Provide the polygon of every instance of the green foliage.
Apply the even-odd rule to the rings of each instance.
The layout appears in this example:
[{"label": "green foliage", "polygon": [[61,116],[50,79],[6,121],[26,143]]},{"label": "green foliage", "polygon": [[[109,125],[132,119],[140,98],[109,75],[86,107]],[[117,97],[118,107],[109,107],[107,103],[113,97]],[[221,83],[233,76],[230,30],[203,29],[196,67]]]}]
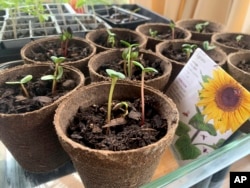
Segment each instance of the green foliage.
[{"label": "green foliage", "polygon": [[109,93],[108,102],[108,108],[107,119],[107,123],[110,123],[111,119],[111,113],[112,99],[115,86],[118,79],[124,79],[126,78],[124,74],[121,73],[111,69],[106,69],[107,74],[110,76],[111,80],[111,85]]},{"label": "green foliage", "polygon": [[144,95],[144,78],[146,73],[149,72],[153,72],[157,73],[159,72],[155,69],[151,67],[148,67],[144,68],[144,67],[141,63],[136,61],[132,61],[132,63],[136,66],[140,67],[142,71],[141,76],[141,111],[142,109],[141,115],[142,113],[141,118],[141,125],[143,125],[145,120],[145,104],[144,100],[145,102]]},{"label": "green foliage", "polygon": [[51,80],[53,81],[52,86],[52,94],[55,94],[56,90],[56,86],[58,81],[62,78],[63,74],[64,70],[63,72],[63,66],[62,68],[61,63],[63,63],[65,59],[64,57],[60,57],[52,56],[51,59],[55,65],[55,67],[54,74],[52,75],[45,75],[41,77],[41,80]]},{"label": "green foliage", "polygon": [[110,45],[113,49],[115,47],[116,39],[116,34],[112,32],[108,29],[107,28],[108,37],[107,38],[107,43],[109,47]]},{"label": "green foliage", "polygon": [[170,26],[172,34],[172,39],[176,38],[175,37],[174,34],[175,36],[175,24],[173,20],[170,20],[169,26]]},{"label": "green foliage", "polygon": [[9,81],[4,83],[9,84],[20,84],[22,89],[24,93],[24,96],[29,97],[29,94],[25,86],[23,85],[25,84],[32,80],[33,76],[31,75],[27,75],[18,81]]},{"label": "green foliage", "polygon": [[209,25],[209,22],[205,21],[207,22],[197,23],[195,26],[195,28],[197,32],[202,33],[204,31],[205,27]]},{"label": "green foliage", "polygon": [[203,49],[207,51],[210,50],[217,48],[216,47],[216,46],[209,43],[209,41],[205,41],[201,44],[203,45]]},{"label": "green foliage", "polygon": [[157,38],[158,32],[157,30],[153,30],[151,27],[149,30],[149,35],[154,38]]},{"label": "green foliage", "polygon": [[240,42],[242,40],[243,36],[244,35],[237,35],[235,39],[236,39],[237,42]]},{"label": "green foliage", "polygon": [[[113,110],[115,110],[119,109],[125,112],[123,114],[122,117],[124,117],[128,115],[128,103],[124,101],[121,102],[117,103],[113,108]],[[123,109],[124,106],[125,109]]]},{"label": "green foliage", "polygon": [[182,47],[182,51],[186,53],[187,58],[190,58],[191,55],[197,47],[197,45],[195,44],[183,44]]},{"label": "green foliage", "polygon": [[59,38],[61,41],[61,45],[62,55],[65,57],[67,57],[68,53],[68,46],[69,42],[73,37],[73,33],[70,27],[67,27],[67,29],[63,31],[59,37]]},{"label": "green foliage", "polygon": [[124,71],[126,76],[130,79],[131,79],[132,75],[132,62],[133,60],[137,60],[139,55],[139,49],[137,47],[140,45],[138,44],[131,44],[126,41],[123,40],[119,41],[128,48],[125,48],[122,53],[122,57],[124,61]]}]

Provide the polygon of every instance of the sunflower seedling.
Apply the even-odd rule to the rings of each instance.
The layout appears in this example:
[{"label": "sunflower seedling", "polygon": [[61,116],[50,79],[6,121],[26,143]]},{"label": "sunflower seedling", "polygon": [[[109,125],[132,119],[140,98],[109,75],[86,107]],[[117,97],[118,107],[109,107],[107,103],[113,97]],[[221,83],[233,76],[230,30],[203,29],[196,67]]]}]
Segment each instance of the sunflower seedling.
[{"label": "sunflower seedling", "polygon": [[140,45],[138,44],[131,44],[128,42],[123,40],[119,41],[124,45],[128,47],[124,49],[122,53],[122,57],[124,64],[124,71],[126,76],[130,79],[131,79],[132,75],[132,61],[138,59],[139,53],[138,48],[136,48]]},{"label": "sunflower seedling", "polygon": [[52,75],[45,75],[41,77],[41,80],[50,80],[54,81],[52,83],[52,95],[55,94],[56,90],[56,88],[58,80],[62,78],[63,72],[63,67],[61,65],[62,61],[63,63],[65,59],[65,57],[60,57],[52,56],[51,59],[55,65],[55,67],[54,74]]},{"label": "sunflower seedling", "polygon": [[112,32],[108,29],[107,30],[108,35],[107,40],[107,45],[112,47],[113,49],[115,47],[116,39],[116,34]]},{"label": "sunflower seedling", "polygon": [[209,22],[205,21],[207,22],[197,23],[195,26],[196,31],[200,33],[204,32],[205,28],[205,27],[209,25]]},{"label": "sunflower seedling", "polygon": [[128,103],[124,101],[117,103],[113,108],[113,110],[115,110],[119,109],[123,111],[124,113],[123,112],[122,117],[124,117],[128,115]]},{"label": "sunflower seedling", "polygon": [[4,83],[9,84],[20,84],[21,87],[25,97],[29,98],[29,94],[24,84],[25,84],[32,80],[33,76],[32,75],[28,75],[24,77],[19,81],[9,81]]},{"label": "sunflower seedling", "polygon": [[66,31],[65,29],[60,36],[58,37],[60,37],[61,45],[62,55],[65,57],[67,57],[68,51],[68,47],[69,41],[73,38],[73,34],[71,33],[73,33],[70,27],[68,27]]},{"label": "sunflower seedling", "polygon": [[244,35],[239,35],[241,34],[237,35],[235,39],[236,39],[237,43],[238,43],[242,40],[243,36]]},{"label": "sunflower seedling", "polygon": [[124,79],[126,78],[124,74],[111,69],[106,69],[107,74],[110,76],[111,80],[111,85],[108,98],[108,106],[107,119],[107,123],[110,123],[111,119],[111,113],[112,99],[115,86],[118,79]]},{"label": "sunflower seedling", "polygon": [[211,50],[216,48],[216,46],[211,44],[207,41],[205,41],[201,44],[203,45],[203,49],[207,50],[205,51]]},{"label": "sunflower seedling", "polygon": [[171,31],[172,41],[175,37],[175,24],[173,20],[170,20],[170,21],[169,25],[171,29]]},{"label": "sunflower seedling", "polygon": [[159,72],[155,69],[151,67],[148,67],[144,68],[144,67],[140,62],[134,61],[133,60],[133,64],[136,66],[140,67],[142,71],[141,74],[141,125],[144,125],[145,121],[145,106],[144,91],[144,87],[145,83],[144,83],[145,78],[145,74],[151,72],[157,73]]},{"label": "sunflower seedling", "polygon": [[182,47],[182,51],[186,53],[187,58],[189,59],[191,55],[197,47],[197,45],[195,44],[183,44]]},{"label": "sunflower seedling", "polygon": [[154,38],[157,38],[158,32],[157,30],[154,30],[150,28],[149,31],[149,35]]}]

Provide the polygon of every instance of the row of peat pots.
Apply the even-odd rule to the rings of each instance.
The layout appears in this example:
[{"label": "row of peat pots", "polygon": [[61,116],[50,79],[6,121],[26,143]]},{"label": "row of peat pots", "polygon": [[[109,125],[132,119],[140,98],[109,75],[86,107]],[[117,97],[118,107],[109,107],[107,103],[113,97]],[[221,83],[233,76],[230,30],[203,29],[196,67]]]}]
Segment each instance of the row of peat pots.
[{"label": "row of peat pots", "polygon": [[[249,55],[244,56],[242,51],[241,57],[248,57],[245,61],[241,58],[235,57],[233,53],[228,54],[224,49],[215,42],[226,38],[218,37],[225,34],[221,32],[212,35],[204,40],[192,39],[193,33],[178,23],[173,28],[171,24],[146,23],[137,27],[135,31],[122,28],[105,28],[89,31],[84,38],[76,37],[71,38],[68,32],[63,32],[61,36],[46,37],[32,41],[23,46],[20,53],[22,58],[21,64],[25,64],[0,71],[1,98],[0,103],[0,139],[23,168],[32,172],[50,172],[71,159],[85,187],[138,187],[149,182],[155,171],[161,156],[171,143],[178,124],[178,111],[174,103],[163,93],[188,60],[195,48],[200,47],[217,63],[231,73],[236,72],[231,70],[229,60],[236,60],[235,67],[239,64],[244,67],[243,63],[249,61]],[[248,35],[242,33],[233,35],[232,40],[241,35],[241,39],[238,43],[249,41]],[[15,84],[25,85],[28,90],[28,95],[23,95],[25,90],[21,90]],[[113,84],[115,84],[113,95],[113,104],[108,99]],[[109,104],[113,105],[112,114],[112,122],[109,117],[111,108]],[[250,74],[238,68],[242,75]],[[131,137],[127,137],[127,132],[133,133]],[[240,83],[245,84],[236,75]],[[117,77],[126,79],[117,81]],[[116,132],[120,136],[115,140]],[[142,83],[141,79],[145,81],[145,87]],[[122,139],[122,144],[116,141]],[[214,49],[212,45],[218,45]],[[249,49],[245,49],[247,55]],[[141,106],[144,110],[140,111]]]}]

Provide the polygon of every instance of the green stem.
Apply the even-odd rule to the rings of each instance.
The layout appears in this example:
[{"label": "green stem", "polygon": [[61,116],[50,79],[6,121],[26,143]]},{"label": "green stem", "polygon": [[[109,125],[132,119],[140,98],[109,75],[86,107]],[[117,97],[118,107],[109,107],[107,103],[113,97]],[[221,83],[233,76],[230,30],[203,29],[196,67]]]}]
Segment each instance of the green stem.
[{"label": "green stem", "polygon": [[54,95],[56,91],[57,80],[56,79],[58,72],[57,74],[58,70],[58,65],[56,62],[55,66],[54,77],[52,85],[52,95]]},{"label": "green stem", "polygon": [[132,70],[131,59],[131,49],[133,48],[129,47],[128,58],[128,78],[131,79],[131,75],[132,73],[131,74]]},{"label": "green stem", "polygon": [[108,108],[107,119],[107,123],[110,123],[111,119],[111,113],[112,99],[115,86],[116,82],[117,82],[118,78],[114,77],[116,78],[112,78],[111,81],[111,86],[109,94],[108,103]]}]

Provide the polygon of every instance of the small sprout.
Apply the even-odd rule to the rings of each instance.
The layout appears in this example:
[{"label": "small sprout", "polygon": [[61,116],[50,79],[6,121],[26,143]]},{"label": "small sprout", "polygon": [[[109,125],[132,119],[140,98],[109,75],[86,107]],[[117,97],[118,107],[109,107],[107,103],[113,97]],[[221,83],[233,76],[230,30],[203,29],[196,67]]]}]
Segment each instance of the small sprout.
[{"label": "small sprout", "polygon": [[172,39],[176,38],[175,37],[175,24],[173,20],[170,20],[169,26],[170,26],[172,34]]},{"label": "small sprout", "polygon": [[211,44],[207,41],[205,41],[201,44],[203,45],[203,49],[207,50],[205,51],[211,50],[216,48],[216,46]]},{"label": "small sprout", "polygon": [[[120,42],[126,46],[128,47],[124,49],[122,53],[122,57],[124,61],[124,71],[126,75],[130,80],[132,76],[132,61],[138,59],[139,53],[138,48],[136,48],[140,45],[138,44],[131,44],[125,41],[121,40]],[[126,67],[127,65],[127,69],[126,71]]]},{"label": "small sprout", "polygon": [[238,43],[242,40],[243,36],[244,35],[240,35],[240,34],[235,37],[237,38],[235,38]]},{"label": "small sprout", "polygon": [[197,47],[197,45],[195,44],[183,44],[182,47],[182,51],[186,53],[188,59],[189,58],[190,58],[191,55]]},{"label": "small sprout", "polygon": [[154,38],[157,38],[158,31],[156,30],[154,30],[150,28],[149,31],[149,35]]},{"label": "small sprout", "polygon": [[108,102],[108,106],[107,119],[107,123],[110,123],[111,119],[111,111],[112,99],[115,86],[116,83],[118,79],[125,79],[125,75],[121,73],[111,69],[106,69],[107,74],[110,76],[111,80],[111,85],[109,93]]},{"label": "small sprout", "polygon": [[113,48],[115,47],[116,39],[116,34],[112,32],[108,29],[107,30],[108,34],[107,43],[109,45]]},{"label": "small sprout", "polygon": [[144,78],[146,73],[149,72],[153,72],[157,73],[159,72],[155,69],[151,67],[148,67],[144,68],[142,64],[136,61],[133,61],[133,64],[136,66],[140,67],[142,71],[141,76],[141,115],[142,113],[141,118],[141,125],[144,125],[145,121],[145,104],[144,100],[145,102],[144,95]]},{"label": "small sprout", "polygon": [[61,35],[59,36],[61,41],[61,46],[62,54],[65,58],[66,56],[67,58],[68,46],[70,39],[74,38],[73,37],[73,34],[71,33],[73,33],[70,27],[68,27],[67,30],[63,31]]},{"label": "small sprout", "polygon": [[195,26],[195,28],[197,32],[202,33],[204,31],[205,27],[209,25],[209,22],[205,21],[207,22],[197,23]]},{"label": "small sprout", "polygon": [[[119,109],[125,112],[123,114],[122,117],[123,117],[127,116],[128,112],[128,103],[123,101],[118,103],[113,107],[113,110],[115,110]],[[123,109],[124,106],[125,109]]]},{"label": "small sprout", "polygon": [[28,75],[24,77],[19,81],[9,81],[4,83],[9,84],[20,84],[21,87],[23,92],[24,92],[24,96],[28,98],[29,98],[29,94],[25,86],[23,85],[29,82],[31,79],[32,81],[33,76],[32,75]]},{"label": "small sprout", "polygon": [[60,80],[62,78],[63,74],[63,67],[61,65],[62,61],[63,63],[65,59],[65,57],[60,57],[52,56],[51,59],[54,62],[55,66],[55,70],[53,75],[46,75],[41,77],[41,80],[53,80],[52,87],[52,95],[55,94],[56,90],[56,86],[59,79]]},{"label": "small sprout", "polygon": [[129,12],[131,12],[129,20],[131,23],[131,21],[133,18],[133,14],[131,13],[135,13],[141,10],[141,8],[137,8],[131,11]]}]

